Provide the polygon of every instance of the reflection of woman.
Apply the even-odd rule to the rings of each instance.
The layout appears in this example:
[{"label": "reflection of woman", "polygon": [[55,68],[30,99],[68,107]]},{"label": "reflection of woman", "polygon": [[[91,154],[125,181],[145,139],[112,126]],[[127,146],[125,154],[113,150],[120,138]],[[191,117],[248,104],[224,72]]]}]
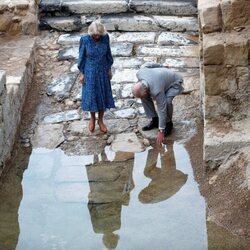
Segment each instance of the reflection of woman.
[{"label": "reflection of woman", "polygon": [[98,112],[98,123],[101,131],[105,133],[108,131],[103,121],[104,113],[106,109],[115,108],[114,101],[112,95],[110,80],[112,78],[111,67],[113,63],[113,58],[112,58],[109,40],[109,36],[106,32],[104,25],[99,22],[100,21],[95,21],[89,26],[88,35],[81,37],[80,44],[79,52],[78,67],[81,73],[80,80],[83,85],[82,92],[82,110],[91,112],[91,117],[89,125],[89,129],[92,133],[95,129],[95,113]]},{"label": "reflection of woman", "polygon": [[160,202],[170,198],[177,193],[186,182],[187,180],[187,175],[180,171],[176,169],[176,165],[174,153],[173,148],[173,142],[167,146],[167,151],[163,156],[161,153],[161,168],[156,167],[159,153],[161,152],[156,148],[149,150],[148,155],[146,166],[144,172],[145,176],[151,179],[151,181],[148,186],[141,191],[139,195],[139,200],[143,203],[150,204]]}]

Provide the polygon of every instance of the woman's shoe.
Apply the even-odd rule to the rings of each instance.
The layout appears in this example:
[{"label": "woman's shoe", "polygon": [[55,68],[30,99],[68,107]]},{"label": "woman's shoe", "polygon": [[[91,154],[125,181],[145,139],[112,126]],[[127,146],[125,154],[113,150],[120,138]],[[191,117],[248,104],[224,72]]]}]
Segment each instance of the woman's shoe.
[{"label": "woman's shoe", "polygon": [[89,122],[89,130],[92,134],[94,132],[95,128],[95,121],[91,120]]},{"label": "woman's shoe", "polygon": [[104,123],[100,123],[100,121],[98,121],[98,124],[101,132],[106,133],[108,132],[107,128]]}]

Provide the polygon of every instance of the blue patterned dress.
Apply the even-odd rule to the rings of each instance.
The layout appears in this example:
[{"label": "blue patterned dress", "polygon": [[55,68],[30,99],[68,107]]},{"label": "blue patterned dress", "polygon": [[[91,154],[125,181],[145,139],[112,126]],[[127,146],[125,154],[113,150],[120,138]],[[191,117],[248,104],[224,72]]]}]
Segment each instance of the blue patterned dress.
[{"label": "blue patterned dress", "polygon": [[113,63],[113,60],[110,47],[109,36],[107,33],[106,35],[102,36],[98,42],[94,41],[94,39],[89,35],[82,36],[80,40],[78,67],[81,73],[83,73],[85,78],[85,82],[82,88],[82,104],[81,106],[84,111],[94,112],[105,111],[106,109],[115,108],[114,102],[112,94],[111,85],[108,72],[111,67]]}]

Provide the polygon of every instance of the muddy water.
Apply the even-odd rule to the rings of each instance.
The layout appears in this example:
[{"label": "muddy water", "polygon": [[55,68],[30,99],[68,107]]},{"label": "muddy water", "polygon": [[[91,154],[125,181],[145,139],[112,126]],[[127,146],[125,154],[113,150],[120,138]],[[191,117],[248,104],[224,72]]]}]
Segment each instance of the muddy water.
[{"label": "muddy water", "polygon": [[[123,153],[114,153],[107,147],[101,155],[77,156],[68,156],[61,150],[34,149],[31,154],[22,152],[19,155],[0,189],[0,250],[16,249],[20,250],[61,249],[73,250],[90,249],[165,249],[177,250],[184,249],[200,250],[210,248],[215,249],[223,244],[220,237],[216,239],[218,229],[213,227],[212,233],[207,230],[206,215],[206,204],[198,189],[198,185],[195,181],[188,153],[183,145],[175,143],[167,145],[164,149],[150,147],[144,152],[135,154]],[[223,239],[230,239],[229,234],[223,231]]]}]

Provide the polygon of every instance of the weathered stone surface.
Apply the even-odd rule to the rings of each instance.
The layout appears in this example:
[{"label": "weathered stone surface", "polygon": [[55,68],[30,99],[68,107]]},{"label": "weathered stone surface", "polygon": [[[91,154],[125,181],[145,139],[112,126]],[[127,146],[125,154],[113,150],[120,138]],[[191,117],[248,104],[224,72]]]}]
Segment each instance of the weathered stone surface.
[{"label": "weathered stone surface", "polygon": [[78,64],[76,63],[74,64],[73,65],[70,69],[70,72],[75,73],[79,73]]},{"label": "weathered stone surface", "polygon": [[163,58],[162,57],[161,62],[163,65],[167,65],[171,68],[182,68],[180,69],[187,68],[198,68],[199,66],[199,59],[197,58],[187,58],[183,57],[184,58]]},{"label": "weathered stone surface", "polygon": [[1,95],[5,87],[6,81],[6,75],[5,71],[1,70],[0,71],[0,95]]},{"label": "weathered stone surface", "polygon": [[40,11],[43,12],[43,11],[45,12],[49,12],[60,11],[61,9],[61,0],[41,0],[39,6]]},{"label": "weathered stone surface", "polygon": [[80,115],[78,111],[76,110],[68,110],[70,111],[61,112],[50,115],[45,116],[43,120],[43,123],[58,123],[67,121],[78,120],[80,119]]},{"label": "weathered stone surface", "polygon": [[151,17],[141,15],[123,14],[121,15],[108,15],[101,18],[102,22],[109,31],[146,31],[155,31],[162,30]]},{"label": "weathered stone surface", "polygon": [[140,56],[159,56],[178,57],[198,57],[198,50],[197,46],[183,46],[179,47],[175,46],[167,46],[147,45],[139,45],[137,49],[137,54]]},{"label": "weathered stone surface", "polygon": [[234,152],[239,149],[250,145],[250,119],[249,118],[236,122],[232,122],[231,127],[225,128],[224,124],[216,125],[213,123],[207,123],[205,126],[205,135],[204,139],[205,151],[205,161],[208,167],[215,168],[228,157],[228,155]]},{"label": "weathered stone surface", "polygon": [[220,119],[222,115],[223,116],[228,116],[230,113],[231,109],[230,104],[226,98],[225,97],[217,96],[205,96],[205,118],[208,119]]},{"label": "weathered stone surface", "polygon": [[222,27],[222,17],[220,5],[221,0],[213,0],[211,1],[201,0],[199,1],[198,2],[198,8],[201,26],[203,32],[205,33],[209,33],[217,31],[221,31]]},{"label": "weathered stone surface", "polygon": [[73,47],[65,48],[59,51],[58,58],[58,60],[70,60],[77,59],[79,55],[79,46],[77,47]]},{"label": "weathered stone surface", "polygon": [[148,13],[152,14],[152,13],[168,15],[181,15],[179,16],[195,15],[197,12],[195,5],[192,1],[171,1],[143,0],[131,0],[130,3],[130,7],[131,9],[136,11],[137,12]]},{"label": "weathered stone surface", "polygon": [[81,19],[77,17],[73,16],[71,17],[42,17],[40,20],[40,25],[39,25],[41,29],[54,29],[59,31],[63,31],[67,32],[72,31],[80,31],[82,27]]},{"label": "weathered stone surface", "polygon": [[118,134],[115,138],[111,145],[111,150],[115,152],[133,152],[131,153],[141,152],[145,150],[144,146],[143,145],[139,140],[135,133],[126,133],[122,134]]},{"label": "weathered stone surface", "polygon": [[199,30],[198,25],[197,18],[193,17],[185,17],[167,16],[153,16],[154,19],[157,24],[163,29],[169,31],[181,32],[186,31],[195,31],[195,32]]},{"label": "weathered stone surface", "polygon": [[99,0],[95,1],[87,0],[82,1],[77,0],[73,1],[63,1],[62,3],[62,7],[67,9],[68,11],[72,13],[83,14],[94,14],[113,13],[119,13],[126,12],[128,8],[126,0],[111,0],[103,1]]},{"label": "weathered stone surface", "polygon": [[160,34],[158,38],[158,42],[156,42],[160,45],[180,46],[189,45],[193,45],[198,43],[198,38],[195,37],[190,35],[178,33],[170,32],[164,32]]},{"label": "weathered stone surface", "polygon": [[248,67],[237,67],[236,73],[237,85],[239,89],[247,89],[248,86],[249,88],[250,76],[250,68]]},{"label": "weathered stone surface", "polygon": [[47,94],[50,95],[55,95],[55,99],[58,101],[61,101],[68,97],[71,90],[75,82],[77,74],[62,74],[57,78],[55,79],[48,85],[47,90]]},{"label": "weathered stone surface", "polygon": [[114,62],[113,67],[116,68],[122,69],[129,68],[138,68],[143,64],[148,61],[153,62],[157,62],[157,58],[155,57],[121,57],[116,57],[115,59],[114,57]]},{"label": "weathered stone surface", "polygon": [[246,26],[250,25],[250,19],[249,21],[250,13],[250,8],[249,1],[247,0],[231,0],[233,1],[222,0],[221,2],[221,6],[223,18],[223,23],[225,28],[227,29],[231,29],[238,26]]},{"label": "weathered stone surface", "polygon": [[31,140],[33,148],[42,148],[53,149],[58,147],[64,140],[63,129],[63,125],[61,124],[41,124],[36,128],[35,133]]},{"label": "weathered stone surface", "polygon": [[114,42],[123,42],[140,43],[154,43],[155,41],[156,33],[154,32],[125,32],[114,39]]},{"label": "weathered stone surface", "polygon": [[124,132],[130,128],[130,124],[128,120],[126,119],[118,119],[120,120],[114,119],[110,119],[106,121],[105,122],[105,123],[108,129],[109,133],[114,134],[124,133]]},{"label": "weathered stone surface", "polygon": [[132,54],[133,48],[133,44],[131,43],[114,43],[111,47],[111,51],[113,56],[125,56],[123,57],[131,56]]},{"label": "weathered stone surface", "polygon": [[184,83],[183,85],[184,89],[183,93],[189,93],[196,90],[199,90],[200,86],[200,80],[199,76],[186,76],[188,77],[184,77]]},{"label": "weathered stone surface", "polygon": [[115,115],[120,118],[134,118],[136,116],[135,111],[133,108],[128,108],[126,109],[121,109],[114,112]]},{"label": "weathered stone surface", "polygon": [[120,70],[116,70],[114,75],[111,81],[115,84],[120,83],[133,83],[137,81],[137,79],[136,74],[138,70],[136,69],[126,69]]},{"label": "weathered stone surface", "polygon": [[[167,136],[165,139],[165,141],[172,140],[184,143],[192,138],[196,132],[196,126],[195,122],[191,121],[181,121],[179,122],[174,122],[174,127],[172,132],[171,135]],[[150,140],[155,141],[157,134],[158,129],[154,129],[149,131],[144,131],[143,132],[142,127],[148,124],[150,119],[142,117],[139,119],[138,125],[139,131],[143,137],[144,137]]]},{"label": "weathered stone surface", "polygon": [[104,149],[106,144],[106,140],[105,140],[99,136],[93,136],[89,137],[84,137],[78,138],[77,136],[77,140],[64,142],[62,146],[61,146],[67,155],[97,155],[103,152]]},{"label": "weathered stone surface", "polygon": [[61,35],[60,35],[58,39],[58,43],[62,45],[68,45],[79,44],[81,36],[79,35],[63,34]]},{"label": "weathered stone surface", "polygon": [[203,35],[203,55],[204,65],[220,65],[224,63],[224,50],[225,52],[224,45],[224,39],[221,33],[211,33],[213,34]]}]

